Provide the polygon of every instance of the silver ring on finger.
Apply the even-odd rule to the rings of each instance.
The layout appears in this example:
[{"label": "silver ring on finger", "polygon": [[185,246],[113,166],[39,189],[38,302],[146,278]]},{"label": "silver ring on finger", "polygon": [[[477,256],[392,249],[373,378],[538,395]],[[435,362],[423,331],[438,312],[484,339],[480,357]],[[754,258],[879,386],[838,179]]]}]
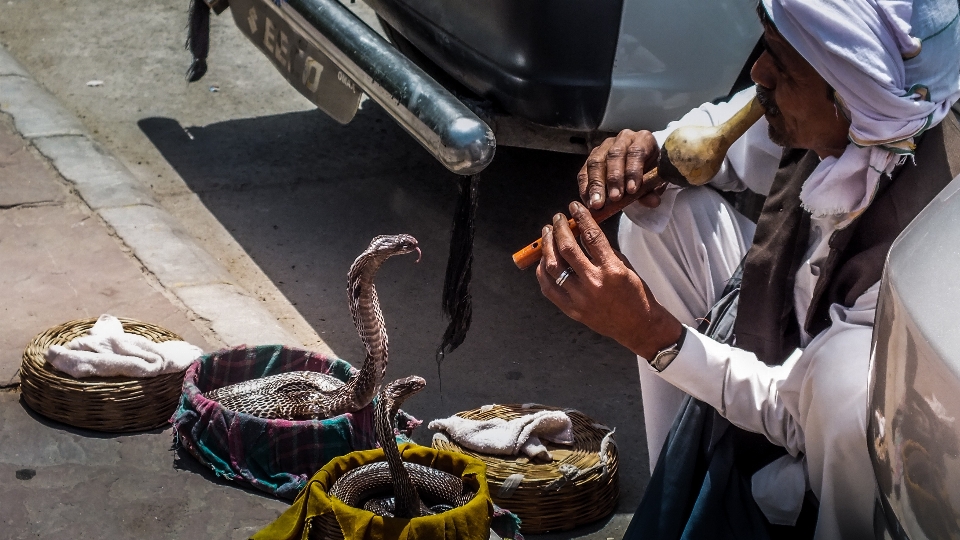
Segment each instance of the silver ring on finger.
[{"label": "silver ring on finger", "polygon": [[556,284],[561,287],[562,287],[565,282],[569,277],[571,275],[575,273],[572,267],[567,267],[559,276],[556,280]]}]

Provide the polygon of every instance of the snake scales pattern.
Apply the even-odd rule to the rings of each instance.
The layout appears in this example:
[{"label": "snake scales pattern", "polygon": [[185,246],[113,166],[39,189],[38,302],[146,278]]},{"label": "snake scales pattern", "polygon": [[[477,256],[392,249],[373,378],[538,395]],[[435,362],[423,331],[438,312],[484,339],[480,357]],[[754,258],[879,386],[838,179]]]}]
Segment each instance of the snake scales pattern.
[{"label": "snake scales pattern", "polygon": [[313,372],[288,372],[230,385],[204,393],[207,398],[219,402],[224,408],[269,419],[281,418],[291,420],[322,419],[361,409],[373,400],[382,382],[388,359],[388,340],[373,278],[384,261],[390,257],[415,252],[420,253],[417,240],[408,234],[375,236],[367,249],[356,258],[348,273],[348,301],[354,324],[366,350],[366,357],[360,370],[345,383],[333,377]]},{"label": "snake scales pattern", "polygon": [[[377,439],[383,449],[386,461],[369,463],[352,470],[340,477],[329,490],[329,495],[334,496],[350,506],[366,509],[383,516],[410,518],[437,513],[467,504],[476,493],[466,488],[459,477],[434,468],[412,463],[403,462],[396,443],[394,422],[400,406],[405,399],[421,390],[425,385],[424,379],[418,376],[410,376],[390,383],[379,393],[374,412],[374,421]],[[433,506],[427,506],[421,498],[421,493]],[[382,497],[393,492],[393,497]]]},{"label": "snake scales pattern", "polygon": [[[363,408],[372,401],[382,383],[388,360],[388,340],[374,282],[375,275],[385,260],[392,256],[414,252],[421,254],[416,239],[409,235],[375,236],[367,249],[356,258],[348,273],[348,301],[353,321],[366,350],[366,357],[360,370],[345,383],[331,376],[309,371],[288,372],[233,384],[204,393],[207,398],[219,402],[224,408],[269,419],[305,420],[329,418]],[[423,378],[412,376],[392,382],[381,392],[374,413],[376,435],[388,461],[365,465],[347,473],[334,484],[330,493],[351,506],[363,505],[383,516],[413,517],[434,513],[465,504],[474,496],[474,492],[465,492],[461,478],[436,469],[402,461],[395,440],[393,424],[402,401],[426,386]],[[428,508],[420,498],[418,489],[435,505]],[[394,497],[375,497],[393,491]]]}]

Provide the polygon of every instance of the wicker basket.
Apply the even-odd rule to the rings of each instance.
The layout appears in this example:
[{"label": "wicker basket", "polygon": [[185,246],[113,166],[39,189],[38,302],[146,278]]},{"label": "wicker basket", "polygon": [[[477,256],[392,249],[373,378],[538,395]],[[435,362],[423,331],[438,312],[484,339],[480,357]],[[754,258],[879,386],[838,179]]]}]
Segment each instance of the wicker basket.
[{"label": "wicker basket", "polygon": [[[372,403],[356,411],[328,418],[299,420],[269,419],[227,409],[220,403],[207,397],[202,393],[232,384],[293,371],[310,371],[328,375],[345,382],[355,370],[344,360],[304,349],[279,345],[262,345],[250,347],[243,345],[206,354],[188,368],[184,378],[179,406],[173,416],[175,439],[198,461],[211,469],[218,478],[244,484],[282,498],[295,500],[313,474],[331,460],[357,450],[376,448]],[[404,413],[404,423],[417,422]]]},{"label": "wicker basket", "polygon": [[291,505],[273,522],[256,534],[253,538],[306,538],[310,540],[336,540],[366,538],[453,539],[488,540],[495,511],[490,499],[483,462],[461,453],[443,451],[410,443],[402,443],[398,448],[402,461],[443,471],[462,480],[464,489],[475,492],[474,496],[463,505],[434,515],[411,518],[381,518],[368,511],[350,506],[328,493],[333,485],[346,474],[360,467],[385,460],[384,452],[380,449],[356,451],[332,459],[313,475]]},{"label": "wicker basket", "polygon": [[[46,362],[44,354],[51,345],[63,345],[73,339],[84,335],[96,324],[97,318],[88,318],[68,322],[52,328],[36,336],[24,351],[20,372],[23,399],[33,410],[44,416],[76,427],[105,432],[126,432],[153,429],[167,424],[179,401],[184,373],[180,372],[145,378],[112,377],[108,378],[93,377],[78,379],[57,370]],[[179,336],[159,326],[130,319],[120,318],[124,331],[143,336],[155,342],[181,340]]]},{"label": "wicker basket", "polygon": [[518,515],[521,520],[521,533],[532,534],[568,530],[604,518],[614,511],[619,495],[617,450],[610,428],[597,423],[579,411],[533,404],[521,405],[493,405],[457,414],[464,418],[482,420],[501,418],[508,420],[543,410],[565,410],[572,421],[575,441],[573,447],[546,443],[554,461],[545,464],[531,462],[525,457],[492,456],[465,449],[439,433],[435,434],[432,445],[436,449],[456,451],[481,459],[487,465],[487,479],[493,501],[498,505]]},{"label": "wicker basket", "polygon": [[333,513],[326,513],[314,517],[309,520],[307,524],[308,530],[308,540],[344,540],[344,536],[342,530]]}]

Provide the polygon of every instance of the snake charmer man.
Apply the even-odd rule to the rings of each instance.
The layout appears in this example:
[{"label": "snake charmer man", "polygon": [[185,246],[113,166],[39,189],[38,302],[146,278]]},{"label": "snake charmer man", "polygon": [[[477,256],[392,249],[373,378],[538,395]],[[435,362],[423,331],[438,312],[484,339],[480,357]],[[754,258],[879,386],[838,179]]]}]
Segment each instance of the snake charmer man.
[{"label": "snake charmer man", "polygon": [[[960,124],[951,108],[960,96],[960,18],[957,0],[762,0],[758,7],[765,49],[750,71],[756,85],[721,105],[703,105],[659,133],[624,131],[592,151],[579,177],[582,203],[572,202],[569,210],[581,229],[582,249],[560,213],[543,230],[543,256],[536,272],[543,294],[569,316],[624,345],[638,356],[646,428],[653,475],[625,538],[762,538],[766,537],[865,538],[872,537],[876,487],[865,434],[870,346],[881,274],[889,245],[910,221],[960,170]],[[721,169],[708,186],[683,188],[643,184],[642,173],[656,165],[661,142],[678,125],[718,125],[757,93],[765,116],[731,147]],[[623,257],[614,251],[587,210],[638,191],[644,196],[625,210],[618,235]],[[748,190],[767,196],[756,224],[737,212],[718,192]]]}]

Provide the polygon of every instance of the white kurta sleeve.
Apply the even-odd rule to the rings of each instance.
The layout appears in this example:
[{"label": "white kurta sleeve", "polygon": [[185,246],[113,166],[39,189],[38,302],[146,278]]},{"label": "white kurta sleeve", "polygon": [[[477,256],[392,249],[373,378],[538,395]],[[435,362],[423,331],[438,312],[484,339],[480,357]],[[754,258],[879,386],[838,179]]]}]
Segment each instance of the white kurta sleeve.
[{"label": "white kurta sleeve", "polygon": [[763,434],[773,443],[785,447],[791,455],[796,456],[804,451],[804,434],[795,417],[790,414],[777,389],[785,380],[791,368],[796,365],[801,354],[795,354],[782,366],[768,366],[757,359],[756,355],[747,351],[719,343],[689,328],[688,333],[680,353],[660,375],[664,379],[687,393],[711,406],[732,423],[744,429]]},{"label": "white kurta sleeve", "polygon": [[860,296],[851,308],[834,304],[830,309],[831,326],[817,335],[803,351],[797,351],[783,366],[769,367],[759,361],[752,353],[718,343],[690,329],[680,353],[660,375],[663,379],[712,406],[732,423],[744,429],[764,434],[772,443],[785,447],[792,456],[805,455],[811,489],[821,502],[816,538],[855,538],[871,528],[875,482],[866,443],[866,417],[869,356],[879,288],[878,282]]},{"label": "white kurta sleeve", "polygon": [[871,531],[876,481],[868,452],[866,432],[870,348],[879,289],[878,282],[860,296],[851,308],[833,305],[830,310],[831,326],[813,339],[803,352],[806,362],[802,373],[792,373],[779,389],[791,415],[796,417],[805,435],[805,452],[810,486],[821,502],[815,539],[860,538]]},{"label": "white kurta sleeve", "polygon": [[[805,434],[812,426],[805,426],[811,408],[823,403],[829,410],[837,398],[821,395],[815,400],[816,386],[835,382],[839,378],[852,381],[856,388],[866,387],[866,372],[879,283],[863,294],[851,308],[835,305],[830,309],[831,326],[819,334],[804,351],[797,350],[782,366],[769,366],[759,361],[753,353],[716,342],[690,328],[681,351],[660,377],[715,408],[728,420],[744,429],[763,434],[773,443],[784,447],[794,456],[807,452]],[[830,375],[819,376],[825,368]]]}]

